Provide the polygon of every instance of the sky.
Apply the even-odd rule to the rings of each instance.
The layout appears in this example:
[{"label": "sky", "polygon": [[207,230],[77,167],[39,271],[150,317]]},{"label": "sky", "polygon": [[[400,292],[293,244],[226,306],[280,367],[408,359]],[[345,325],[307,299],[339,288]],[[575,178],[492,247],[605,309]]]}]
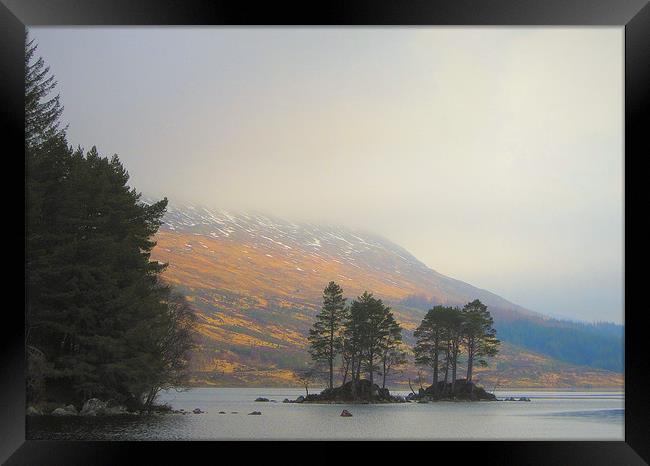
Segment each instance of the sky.
[{"label": "sky", "polygon": [[624,28],[494,27],[210,28],[88,28],[29,28],[58,83],[70,143],[90,149],[94,144],[102,155],[118,154],[131,176],[131,185],[146,194],[223,209],[257,211],[296,221],[341,225],[377,233],[404,247],[432,269],[491,291],[534,311],[577,320],[623,322],[623,76]]}]

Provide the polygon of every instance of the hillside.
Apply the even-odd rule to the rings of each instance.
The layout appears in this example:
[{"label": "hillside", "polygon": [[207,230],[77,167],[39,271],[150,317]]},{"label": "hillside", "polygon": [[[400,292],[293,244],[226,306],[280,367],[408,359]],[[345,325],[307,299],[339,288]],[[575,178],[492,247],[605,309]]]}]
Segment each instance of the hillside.
[{"label": "hillside", "polygon": [[[397,318],[407,331],[407,342],[426,309],[433,304],[461,305],[476,297],[488,305],[495,319],[497,329],[503,328],[504,332],[522,322],[539,327],[558,328],[558,322],[510,302],[494,294],[441,274],[429,268],[404,249],[387,240],[372,234],[335,227],[293,223],[264,215],[235,213],[194,206],[170,206],[157,236],[157,244],[151,259],[170,263],[164,277],[187,296],[196,310],[199,321],[200,347],[194,358],[194,382],[224,385],[285,385],[293,381],[292,370],[307,362],[306,343],[307,331],[320,304],[322,289],[331,279],[342,285],[348,298],[353,298],[367,289],[393,306]],[[562,362],[533,351],[521,351],[526,342],[517,341],[517,346],[505,344],[501,355],[482,376],[488,382],[498,376],[492,372],[498,367],[499,386],[527,386],[616,386],[622,384],[622,376],[617,373],[569,361]],[[417,370],[411,366],[394,384],[416,376]],[[516,341],[518,333],[510,334],[511,340]]]}]

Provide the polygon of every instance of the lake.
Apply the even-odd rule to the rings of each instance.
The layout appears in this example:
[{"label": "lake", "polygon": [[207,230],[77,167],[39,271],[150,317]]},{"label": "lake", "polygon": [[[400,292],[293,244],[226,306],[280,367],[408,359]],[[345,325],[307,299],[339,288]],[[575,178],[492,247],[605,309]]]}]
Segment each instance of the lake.
[{"label": "lake", "polygon": [[[183,392],[169,391],[161,394],[160,400],[179,410],[202,409],[206,414],[97,417],[99,418],[41,416],[27,418],[27,439],[132,440],[310,440],[317,439],[340,440],[460,440],[624,440],[624,394],[608,392],[495,391],[498,398],[526,396],[531,402],[451,402],[356,405],[284,404],[283,398],[294,399],[306,391],[293,388],[195,388]],[[253,402],[256,397],[269,398],[278,402]],[[349,418],[339,417],[343,408],[354,414]],[[253,411],[262,411],[260,416],[247,415]],[[406,396],[408,392],[395,391],[390,393]]]}]

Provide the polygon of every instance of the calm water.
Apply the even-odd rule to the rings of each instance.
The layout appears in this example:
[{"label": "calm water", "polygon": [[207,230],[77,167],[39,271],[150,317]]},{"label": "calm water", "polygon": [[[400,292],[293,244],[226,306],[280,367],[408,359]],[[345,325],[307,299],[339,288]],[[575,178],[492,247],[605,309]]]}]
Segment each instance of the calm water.
[{"label": "calm water", "polygon": [[[497,398],[527,396],[532,402],[441,402],[424,404],[342,405],[282,404],[284,398],[294,399],[305,391],[300,389],[228,388],[199,388],[181,392],[162,393],[161,400],[176,409],[202,408],[206,414],[134,416],[121,416],[109,418],[69,418],[43,417],[27,418],[27,439],[145,440],[296,439],[330,439],[343,440],[366,439],[430,439],[577,440],[624,440],[624,397],[622,393],[593,392],[562,392],[496,391]],[[347,409],[354,415],[350,418],[340,418],[341,409]],[[259,396],[278,401],[265,403],[252,401]],[[263,412],[261,416],[246,415],[254,410]],[[409,392],[394,392],[405,395]]]}]

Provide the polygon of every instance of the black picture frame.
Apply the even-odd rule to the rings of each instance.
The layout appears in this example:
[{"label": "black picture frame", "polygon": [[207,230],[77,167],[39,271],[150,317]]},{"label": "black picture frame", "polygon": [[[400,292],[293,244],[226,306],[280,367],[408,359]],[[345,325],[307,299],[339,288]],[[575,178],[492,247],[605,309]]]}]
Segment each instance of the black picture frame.
[{"label": "black picture frame", "polygon": [[[625,28],[625,432],[625,442],[530,441],[514,442],[437,442],[433,449],[427,441],[418,443],[427,462],[448,456],[483,464],[646,464],[650,459],[650,415],[646,380],[649,367],[644,337],[643,315],[647,310],[638,304],[643,272],[634,273],[634,263],[643,259],[628,251],[642,251],[632,246],[645,231],[629,226],[634,217],[643,218],[644,204],[632,192],[635,187],[644,188],[643,172],[631,167],[650,154],[646,124],[650,100],[650,6],[646,0],[410,0],[401,2],[385,0],[339,1],[293,4],[274,2],[244,2],[197,0],[176,1],[172,0],[109,1],[91,0],[0,0],[0,38],[2,113],[6,118],[3,146],[15,148],[4,157],[17,159],[24,146],[24,25],[263,25],[539,25],[617,25]],[[250,456],[261,443],[213,442],[93,442],[25,441],[24,317],[18,310],[19,306],[5,307],[5,315],[13,313],[15,322],[3,325],[3,350],[0,354],[0,383],[2,387],[0,457],[7,465],[28,464],[112,464],[129,463],[138,455],[144,455],[147,463],[197,462],[199,453],[214,461],[232,461],[240,455],[242,460],[251,460]],[[264,442],[264,455],[301,456],[301,460],[310,461],[317,455],[313,442],[287,443]],[[399,455],[388,461],[414,461],[412,444],[397,443],[395,452]],[[372,461],[371,453],[382,455],[387,445],[383,441],[381,447],[371,448],[356,444],[365,461]],[[349,461],[337,447],[329,449],[333,461]],[[638,210],[631,206],[640,203]]]}]

